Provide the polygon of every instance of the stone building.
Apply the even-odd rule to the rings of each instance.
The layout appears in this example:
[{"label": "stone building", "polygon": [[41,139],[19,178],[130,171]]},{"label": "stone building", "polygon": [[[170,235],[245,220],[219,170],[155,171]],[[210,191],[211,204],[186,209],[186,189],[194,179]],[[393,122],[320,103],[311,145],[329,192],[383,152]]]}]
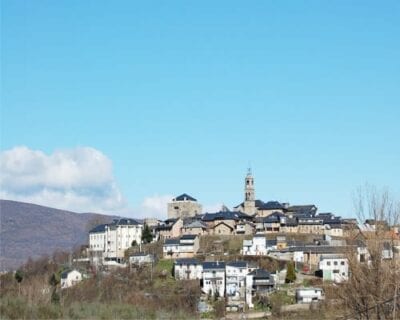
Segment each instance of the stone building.
[{"label": "stone building", "polygon": [[183,194],[171,200],[168,204],[168,219],[175,218],[182,218],[193,217],[202,213],[202,205],[198,203],[196,199],[187,194]]}]

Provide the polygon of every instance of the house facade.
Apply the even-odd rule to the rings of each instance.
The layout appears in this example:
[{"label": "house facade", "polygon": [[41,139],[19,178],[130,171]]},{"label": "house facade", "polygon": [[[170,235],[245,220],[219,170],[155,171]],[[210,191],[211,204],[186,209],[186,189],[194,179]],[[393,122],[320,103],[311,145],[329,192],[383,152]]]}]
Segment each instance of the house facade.
[{"label": "house facade", "polygon": [[234,227],[233,227],[227,223],[222,221],[221,221],[217,223],[210,229],[210,233],[216,235],[233,235],[234,233]]},{"label": "house facade", "polygon": [[260,235],[256,234],[253,238],[252,240],[243,240],[243,245],[242,254],[245,255],[250,255],[254,256],[259,255],[267,255],[268,251],[267,245],[267,241],[264,235]]},{"label": "house facade", "polygon": [[319,267],[321,271],[323,280],[326,281],[332,281],[336,283],[339,283],[347,281],[349,276],[349,270],[348,259],[344,255],[332,254],[322,254],[320,258]]},{"label": "house facade", "polygon": [[157,226],[155,230],[158,239],[167,239],[179,237],[182,233],[183,221],[181,218],[173,218],[165,220],[162,224],[161,224]]},{"label": "house facade", "polygon": [[230,262],[226,264],[226,293],[228,304],[240,304],[244,305],[245,300],[246,286],[246,276],[248,272],[248,263],[244,261],[236,261],[234,262]]},{"label": "house facade", "polygon": [[63,272],[62,271],[60,285],[61,283],[61,289],[63,289],[71,287],[82,281],[83,278],[82,273],[75,269],[71,270],[67,270]]},{"label": "house facade", "polygon": [[166,239],[163,246],[163,257],[167,259],[188,258],[192,258],[198,252],[199,248],[199,237],[196,235],[184,235],[178,238],[174,238]]},{"label": "house facade", "polygon": [[196,221],[192,221],[182,227],[182,234],[184,235],[188,234],[189,235],[197,235],[199,236],[208,234],[207,229],[207,225],[202,222],[198,220],[194,220]]},{"label": "house facade", "polygon": [[202,291],[207,294],[211,296],[215,296],[217,294],[219,297],[223,297],[225,294],[225,263],[217,261],[218,262],[204,262],[202,266],[203,268],[203,286]]},{"label": "house facade", "polygon": [[139,265],[151,264],[155,262],[155,259],[153,255],[152,254],[144,253],[133,253],[129,258],[129,263],[132,265]]},{"label": "house facade", "polygon": [[235,225],[235,234],[240,235],[250,235],[254,233],[255,228],[253,223],[245,221],[246,222],[241,222]]},{"label": "house facade", "polygon": [[201,280],[203,276],[203,268],[202,263],[195,259],[188,258],[185,258],[181,259],[177,259],[174,264],[174,275],[175,279],[180,280]]},{"label": "house facade", "polygon": [[257,294],[265,295],[274,290],[276,283],[275,278],[272,274],[267,271],[263,269],[257,269],[247,274],[246,279],[246,302],[250,309],[254,307],[253,296]]},{"label": "house facade", "polygon": [[100,225],[89,231],[89,251],[93,253],[93,256],[101,257],[102,260],[111,260],[119,262],[124,259],[125,250],[131,247],[133,242],[140,243],[144,226],[133,219],[121,218],[123,219],[116,219],[110,224]]},{"label": "house facade", "polygon": [[306,287],[308,288],[300,288],[296,289],[296,302],[299,303],[310,303],[314,301],[320,301],[325,299],[324,292],[322,288]]}]

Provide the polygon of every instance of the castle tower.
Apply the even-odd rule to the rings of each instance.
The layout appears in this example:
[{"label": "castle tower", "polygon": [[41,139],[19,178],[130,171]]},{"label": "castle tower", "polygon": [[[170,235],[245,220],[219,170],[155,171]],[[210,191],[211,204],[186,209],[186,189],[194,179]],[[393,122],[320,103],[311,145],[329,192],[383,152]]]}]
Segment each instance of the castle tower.
[{"label": "castle tower", "polygon": [[250,167],[247,174],[245,178],[245,195],[244,208],[244,212],[249,215],[252,215],[256,213],[255,200],[255,196],[254,179]]}]

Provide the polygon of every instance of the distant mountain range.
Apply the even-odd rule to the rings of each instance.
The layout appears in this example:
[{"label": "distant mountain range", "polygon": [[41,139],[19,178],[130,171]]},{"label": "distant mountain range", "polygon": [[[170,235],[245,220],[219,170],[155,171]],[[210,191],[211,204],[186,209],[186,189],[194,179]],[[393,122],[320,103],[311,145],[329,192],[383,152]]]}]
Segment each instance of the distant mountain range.
[{"label": "distant mountain range", "polygon": [[23,263],[30,257],[35,258],[46,254],[50,255],[56,250],[61,250],[68,251],[79,245],[87,244],[88,240],[88,230],[98,223],[107,223],[112,221],[116,216],[103,215],[92,213],[78,213],[27,203],[7,200],[0,200],[0,271],[15,269]]}]

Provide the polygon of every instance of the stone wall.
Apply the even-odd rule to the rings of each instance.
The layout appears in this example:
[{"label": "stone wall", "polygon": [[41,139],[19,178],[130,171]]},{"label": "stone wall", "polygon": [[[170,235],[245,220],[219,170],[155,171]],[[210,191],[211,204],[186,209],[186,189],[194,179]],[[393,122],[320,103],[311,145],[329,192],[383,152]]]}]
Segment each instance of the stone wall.
[{"label": "stone wall", "polygon": [[192,201],[175,201],[168,203],[168,218],[183,218],[192,217],[196,215],[197,214],[201,214],[202,212],[202,206],[198,202]]}]

